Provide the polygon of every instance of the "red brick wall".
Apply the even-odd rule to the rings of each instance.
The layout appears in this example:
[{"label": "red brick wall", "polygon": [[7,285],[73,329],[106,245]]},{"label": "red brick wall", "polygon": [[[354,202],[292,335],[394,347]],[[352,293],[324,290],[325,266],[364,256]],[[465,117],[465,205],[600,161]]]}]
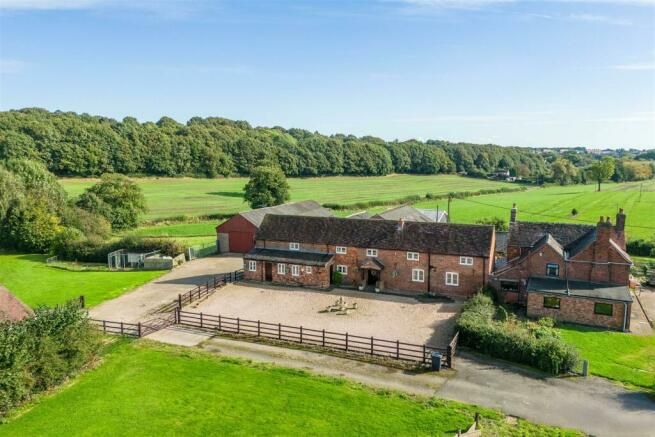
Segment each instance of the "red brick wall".
[{"label": "red brick wall", "polygon": [[[604,302],[594,300],[558,295],[550,295],[538,293],[528,293],[527,314],[530,317],[552,317],[559,321],[563,321],[621,330],[623,325],[624,309],[623,303],[613,303],[613,312],[612,316],[594,314],[594,302]],[[549,296],[560,298],[560,309],[543,308],[543,305],[544,296]],[[627,304],[627,311],[629,316],[631,309],[631,304]],[[630,318],[628,316],[626,329],[629,329]]]},{"label": "red brick wall", "polygon": [[[459,256],[432,255],[428,265],[428,253],[419,253],[419,261],[408,260],[406,251],[385,250],[379,249],[377,259],[381,261],[384,266],[380,275],[384,290],[406,292],[412,294],[423,294],[428,292],[428,281],[430,286],[430,291],[434,293],[465,297],[472,295],[483,285],[491,270],[489,260],[481,257],[475,257],[473,266],[459,265]],[[334,253],[333,265],[335,270],[337,265],[346,265],[348,272],[343,278],[342,285],[356,287],[365,281],[365,271],[357,268],[366,257],[366,248],[346,247],[346,254],[336,254],[336,246],[332,245],[301,243],[300,250],[305,250]],[[289,249],[289,242],[271,241],[258,241],[256,246],[261,247],[285,249]],[[446,271],[459,273],[459,286],[446,286],[445,281],[445,275]],[[414,268],[424,269],[424,282],[412,282],[412,272]]]},{"label": "red brick wall", "polygon": [[[312,273],[306,272],[308,266],[300,265],[300,276],[293,276],[291,272],[291,264],[285,262],[286,268],[286,274],[278,274],[278,263],[272,262],[272,282],[280,284],[317,287],[326,288],[330,287],[329,266],[325,267],[311,266]],[[257,266],[255,271],[249,271],[248,260],[244,260],[244,279],[249,280],[264,281],[264,261],[256,261]]]}]

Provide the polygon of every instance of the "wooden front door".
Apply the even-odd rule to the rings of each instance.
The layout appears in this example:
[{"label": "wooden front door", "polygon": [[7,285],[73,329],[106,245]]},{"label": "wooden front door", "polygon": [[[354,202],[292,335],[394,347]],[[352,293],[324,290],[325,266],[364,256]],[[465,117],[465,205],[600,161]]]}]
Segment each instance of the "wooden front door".
[{"label": "wooden front door", "polygon": [[272,264],[273,263],[267,262],[265,264],[265,276],[264,280],[268,282],[271,282],[272,280]]}]

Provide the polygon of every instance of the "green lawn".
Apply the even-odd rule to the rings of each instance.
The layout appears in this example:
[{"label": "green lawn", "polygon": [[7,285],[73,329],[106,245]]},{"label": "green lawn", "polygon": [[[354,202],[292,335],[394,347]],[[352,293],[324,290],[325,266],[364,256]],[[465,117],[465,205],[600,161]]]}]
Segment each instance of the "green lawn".
[{"label": "green lawn", "polygon": [[[451,218],[453,222],[472,223],[481,218],[497,216],[507,220],[512,203],[518,203],[520,220],[544,221],[582,221],[595,223],[600,215],[614,217],[617,207],[623,207],[628,215],[628,238],[648,238],[655,235],[655,180],[618,184],[605,183],[600,193],[595,192],[595,184],[533,188],[525,192],[502,193],[452,201]],[[513,184],[449,175],[390,175],[381,177],[336,177],[289,179],[292,200],[314,199],[320,202],[354,203],[364,201],[397,199],[410,195],[440,194],[456,191],[475,191],[486,188],[517,187]],[[148,220],[185,215],[192,216],[207,214],[230,213],[250,209],[241,197],[246,178],[208,179],[174,178],[136,178],[144,190],[150,210],[143,218]],[[213,227],[219,222],[203,222],[184,225],[172,225],[168,228],[154,228],[136,231],[144,234],[155,232],[168,233],[172,236],[213,235]],[[62,183],[70,195],[78,195],[94,181],[89,179],[61,179]],[[446,208],[446,199],[416,203],[417,207]],[[570,216],[573,208],[579,210],[576,217]],[[338,215],[346,215],[354,211],[340,211]]]},{"label": "green lawn", "polygon": [[106,300],[114,298],[129,290],[133,289],[165,273],[165,271],[111,272],[77,272],[48,267],[45,262],[46,256],[35,254],[0,254],[0,284],[4,285],[24,302],[28,305],[34,307],[40,304],[53,305],[60,304],[68,300],[77,298],[81,295],[85,296],[87,306],[94,306]]},{"label": "green lawn", "polygon": [[573,325],[563,325],[559,329],[565,341],[575,345],[579,350],[582,358],[590,361],[590,372],[595,375],[611,379],[630,385],[649,389],[655,391],[655,336],[638,336],[624,333],[601,330]]},{"label": "green lawn", "polygon": [[[486,188],[514,187],[511,184],[452,175],[391,175],[378,177],[361,177],[345,176],[314,178],[289,178],[291,200],[295,201],[312,199],[322,203],[328,202],[351,203],[374,200],[392,200],[415,194],[424,195],[429,192],[437,194],[455,191],[475,191]],[[153,219],[185,215],[190,216],[223,213],[231,213],[248,210],[249,206],[243,201],[242,194],[248,178],[193,179],[189,178],[136,178],[145,193],[150,211],[144,218],[148,220]],[[77,196],[96,180],[90,179],[61,179],[60,181],[70,196]]]},{"label": "green lawn", "polygon": [[[643,191],[640,196],[640,183],[603,184],[601,192],[595,192],[595,185],[576,185],[560,187],[536,188],[524,192],[502,193],[451,201],[451,220],[458,223],[474,223],[478,218],[498,216],[508,221],[509,211],[513,202],[517,203],[519,220],[534,221],[571,221],[582,220],[589,223],[596,223],[600,215],[614,217],[618,208],[623,207],[627,216],[627,238],[647,238],[655,235],[655,180],[643,182]],[[445,207],[447,203],[443,200],[416,203],[416,207]],[[579,212],[576,217],[571,217],[571,212],[574,207]]]},{"label": "green lawn", "polygon": [[134,342],[122,341],[112,347],[99,367],[82,375],[71,385],[28,406],[0,427],[0,434],[7,436],[35,436],[74,435],[79,436],[122,435],[138,436],[169,435],[393,435],[452,435],[471,424],[475,410],[482,412],[484,429],[494,435],[580,435],[575,432],[531,424],[521,420],[517,425],[507,424],[499,412],[448,401],[420,399],[394,393],[373,390],[343,380],[311,375],[303,371],[247,363],[242,361],[214,356],[195,350],[170,347],[142,341]]}]

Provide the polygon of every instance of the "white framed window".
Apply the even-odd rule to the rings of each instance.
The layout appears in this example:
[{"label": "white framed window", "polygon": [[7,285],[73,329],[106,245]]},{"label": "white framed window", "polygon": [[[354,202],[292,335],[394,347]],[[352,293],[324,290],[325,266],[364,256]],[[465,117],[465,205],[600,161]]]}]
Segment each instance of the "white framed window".
[{"label": "white framed window", "polygon": [[278,263],[277,266],[277,273],[281,275],[287,274],[286,273],[286,264],[280,263]]},{"label": "white framed window", "polygon": [[346,265],[337,265],[336,267],[336,271],[344,275],[348,273],[348,270]]},{"label": "white framed window", "polygon": [[473,259],[472,257],[460,256],[460,259],[459,264],[462,265],[472,266],[473,264]]},{"label": "white framed window", "polygon": [[407,260],[418,261],[419,259],[419,253],[417,252],[407,252]]},{"label": "white framed window", "polygon": [[422,269],[412,269],[412,281],[415,282],[424,282],[424,270]]},{"label": "white framed window", "polygon": [[459,284],[459,274],[454,272],[446,272],[445,279],[446,286],[447,285],[454,286],[458,286]]},{"label": "white framed window", "polygon": [[306,266],[305,269],[305,273],[307,274],[311,274],[312,272],[312,267],[310,266]]},{"label": "white framed window", "polygon": [[249,260],[248,263],[248,270],[252,272],[256,271],[257,266],[257,262],[252,260]]},{"label": "white framed window", "polygon": [[290,267],[291,271],[291,275],[294,276],[299,276],[300,274],[300,266],[298,265],[291,265]]},{"label": "white framed window", "polygon": [[300,250],[300,246],[299,243],[295,242],[290,242],[289,245],[289,250]]},{"label": "white framed window", "polygon": [[339,254],[346,254],[347,252],[347,248],[344,246],[336,246],[336,253]]},{"label": "white framed window", "polygon": [[372,257],[377,257],[378,255],[378,250],[376,249],[367,249],[366,251],[366,255]]}]

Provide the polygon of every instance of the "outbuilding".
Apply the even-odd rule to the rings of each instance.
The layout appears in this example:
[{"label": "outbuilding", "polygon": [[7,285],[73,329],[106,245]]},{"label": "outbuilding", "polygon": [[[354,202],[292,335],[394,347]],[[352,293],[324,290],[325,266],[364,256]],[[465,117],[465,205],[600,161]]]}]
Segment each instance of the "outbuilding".
[{"label": "outbuilding", "polygon": [[329,217],[333,216],[331,210],[323,207],[317,202],[310,200],[302,201],[275,206],[256,209],[250,211],[238,213],[225,222],[216,227],[217,237],[217,249],[219,253],[247,253],[255,246],[255,235],[260,226],[266,214],[306,216]]}]

